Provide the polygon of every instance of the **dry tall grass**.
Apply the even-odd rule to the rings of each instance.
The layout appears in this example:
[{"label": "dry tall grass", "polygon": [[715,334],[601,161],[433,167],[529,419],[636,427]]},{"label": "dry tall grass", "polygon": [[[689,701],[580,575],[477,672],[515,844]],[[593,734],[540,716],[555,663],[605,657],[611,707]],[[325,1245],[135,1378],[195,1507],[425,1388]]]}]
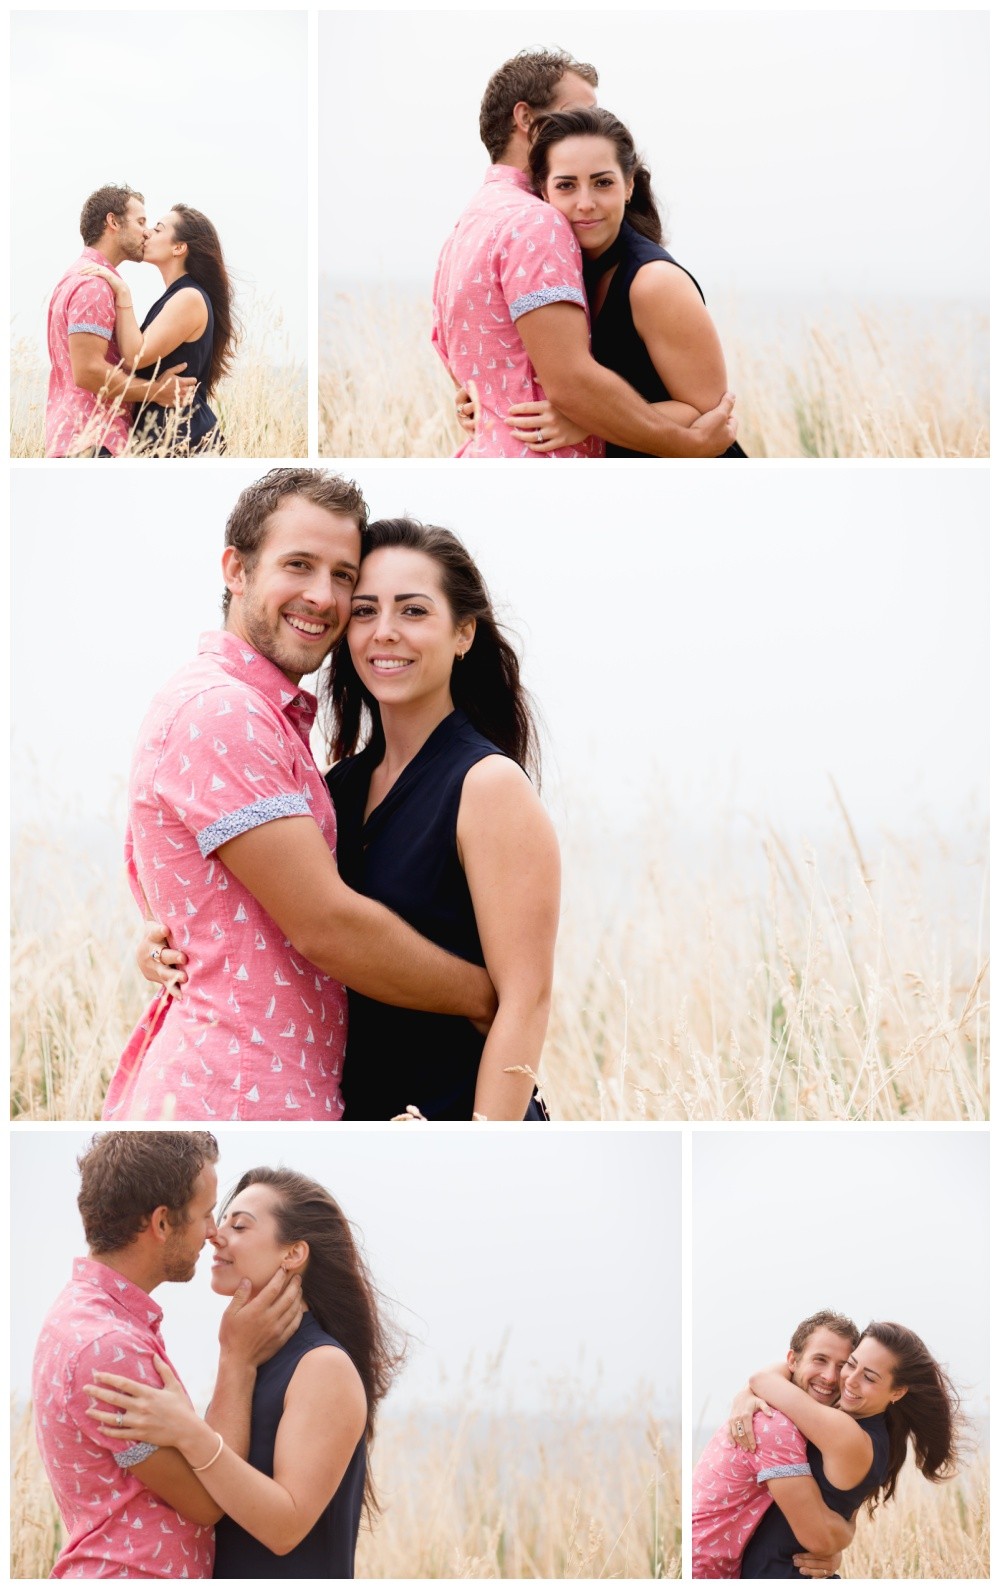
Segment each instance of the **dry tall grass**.
[{"label": "dry tall grass", "polygon": [[[961,861],[931,836],[910,844],[886,843],[882,857],[862,857],[849,838],[818,855],[769,835],[761,861],[721,839],[697,865],[661,811],[635,834],[630,852],[647,858],[627,884],[612,865],[596,868],[602,839],[571,839],[564,849],[566,888],[552,1016],[541,1071],[545,1094],[556,1119],[812,1119],[816,1120],[985,1119],[988,1112],[988,1026],[985,923],[974,902],[985,875],[985,843],[974,861]],[[45,840],[24,838],[13,859],[11,1113],[30,1120],[98,1118],[107,1080],[148,996],[133,961],[139,917],[122,878],[87,872]]]},{"label": "dry tall grass", "polygon": [[[375,1446],[375,1470],[384,1512],[373,1533],[361,1532],[356,1572],[362,1578],[659,1578],[680,1576],[679,1471],[674,1458],[665,1453],[662,1432],[634,1412],[612,1420],[576,1418],[552,1421],[466,1410],[463,1414],[414,1413],[402,1419],[385,1418]],[[34,1441],[29,1412],[12,1421],[11,1579],[46,1577],[61,1543],[60,1523]]]},{"label": "dry tall grass", "polygon": [[[901,313],[890,327],[860,308],[850,322],[803,325],[792,339],[803,351],[790,355],[788,339],[765,333],[725,339],[731,385],[737,394],[741,441],[751,457],[981,457],[989,455],[988,410],[981,370],[988,328],[970,320],[962,334],[927,332],[926,318],[909,323]],[[320,359],[320,451],[327,457],[449,457],[464,438],[452,415],[452,383],[430,345],[430,307],[385,288],[356,294],[336,293],[325,314]]]},{"label": "dry tall grass", "polygon": [[987,1462],[983,1457],[954,1479],[933,1487],[918,1474],[910,1462],[904,1467],[895,1498],[869,1518],[864,1510],[859,1515],[856,1534],[839,1570],[843,1579],[984,1579],[989,1577],[989,1486]]},{"label": "dry tall grass", "polygon": [[[307,452],[307,395],[304,369],[294,356],[281,332],[282,314],[272,304],[253,304],[246,314],[247,334],[238,349],[231,372],[210,400],[219,419],[227,457],[240,458],[305,457]],[[48,371],[32,344],[21,340],[11,351],[11,457],[35,458],[44,457],[45,405]],[[127,455],[149,457],[165,456],[164,444],[149,446],[136,442]]]}]

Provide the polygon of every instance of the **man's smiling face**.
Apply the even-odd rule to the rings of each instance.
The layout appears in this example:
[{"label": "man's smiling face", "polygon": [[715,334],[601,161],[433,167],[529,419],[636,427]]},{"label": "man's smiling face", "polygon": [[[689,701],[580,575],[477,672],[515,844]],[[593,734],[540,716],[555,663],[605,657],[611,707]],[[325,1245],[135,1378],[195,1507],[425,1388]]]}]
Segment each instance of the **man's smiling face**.
[{"label": "man's smiling face", "polygon": [[798,1357],[789,1351],[788,1360],[794,1383],[823,1405],[833,1405],[839,1397],[840,1374],[852,1351],[853,1342],[824,1326],[812,1331]]}]

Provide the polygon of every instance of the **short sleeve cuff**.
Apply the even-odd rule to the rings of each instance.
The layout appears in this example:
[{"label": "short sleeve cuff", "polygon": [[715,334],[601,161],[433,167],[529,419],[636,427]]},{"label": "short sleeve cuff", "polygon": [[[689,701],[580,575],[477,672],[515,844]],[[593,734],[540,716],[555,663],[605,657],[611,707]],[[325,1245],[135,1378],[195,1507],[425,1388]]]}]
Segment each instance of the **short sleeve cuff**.
[{"label": "short sleeve cuff", "polygon": [[569,302],[584,308],[586,307],[583,291],[575,286],[565,285],[561,286],[551,286],[526,293],[513,300],[509,307],[509,312],[512,320],[516,320],[521,316],[536,309],[555,302]]},{"label": "short sleeve cuff", "polygon": [[197,834],[197,843],[204,859],[230,840],[257,827],[278,819],[293,816],[312,816],[305,793],[286,793],[258,801],[220,818]]},{"label": "short sleeve cuff", "polygon": [[811,1469],[808,1463],[798,1463],[767,1468],[759,1471],[756,1477],[757,1484],[766,1483],[771,1480],[794,1477],[812,1477]]},{"label": "short sleeve cuff", "polygon": [[156,1453],[160,1448],[155,1445],[145,1442],[141,1442],[132,1445],[121,1451],[114,1454],[114,1459],[119,1468],[127,1470],[146,1460],[150,1456]]},{"label": "short sleeve cuff", "polygon": [[96,323],[86,322],[78,322],[67,325],[67,335],[80,333],[95,334],[110,342],[112,331],[107,327]]}]

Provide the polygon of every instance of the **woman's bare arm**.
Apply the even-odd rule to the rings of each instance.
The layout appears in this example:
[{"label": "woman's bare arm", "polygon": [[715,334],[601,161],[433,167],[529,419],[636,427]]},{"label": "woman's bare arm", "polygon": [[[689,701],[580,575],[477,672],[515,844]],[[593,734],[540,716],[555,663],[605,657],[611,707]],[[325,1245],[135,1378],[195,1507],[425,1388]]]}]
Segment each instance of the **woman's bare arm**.
[{"label": "woman's bare arm", "polygon": [[702,413],[714,408],[727,388],[725,361],[717,331],[693,281],[679,266],[658,259],[639,268],[630,289],[630,306],[635,327],[672,399],[689,404]]},{"label": "woman's bare arm", "polygon": [[550,821],[527,776],[507,757],[490,756],[479,762],[465,777],[458,819],[459,855],[467,877],[488,972],[498,993],[498,1011],[484,1046],[477,1079],[474,1112],[491,1120],[522,1120],[528,1107],[547,1029],[559,908],[560,866],[557,841]]},{"label": "woman's bare arm", "polygon": [[749,1383],[751,1390],[787,1416],[796,1426],[822,1453],[826,1475],[838,1489],[850,1489],[862,1481],[870,1470],[873,1458],[873,1446],[869,1436],[850,1415],[838,1409],[822,1405],[793,1383],[786,1365],[782,1363],[751,1374]]}]

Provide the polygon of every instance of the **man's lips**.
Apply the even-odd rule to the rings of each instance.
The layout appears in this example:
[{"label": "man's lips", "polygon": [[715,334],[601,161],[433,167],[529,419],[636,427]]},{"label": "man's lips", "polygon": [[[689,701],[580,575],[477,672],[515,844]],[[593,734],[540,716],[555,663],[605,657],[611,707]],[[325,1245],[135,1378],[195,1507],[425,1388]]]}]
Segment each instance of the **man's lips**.
[{"label": "man's lips", "polygon": [[327,622],[296,613],[284,612],[283,616],[287,624],[298,634],[307,639],[317,639],[323,636],[329,627]]}]

